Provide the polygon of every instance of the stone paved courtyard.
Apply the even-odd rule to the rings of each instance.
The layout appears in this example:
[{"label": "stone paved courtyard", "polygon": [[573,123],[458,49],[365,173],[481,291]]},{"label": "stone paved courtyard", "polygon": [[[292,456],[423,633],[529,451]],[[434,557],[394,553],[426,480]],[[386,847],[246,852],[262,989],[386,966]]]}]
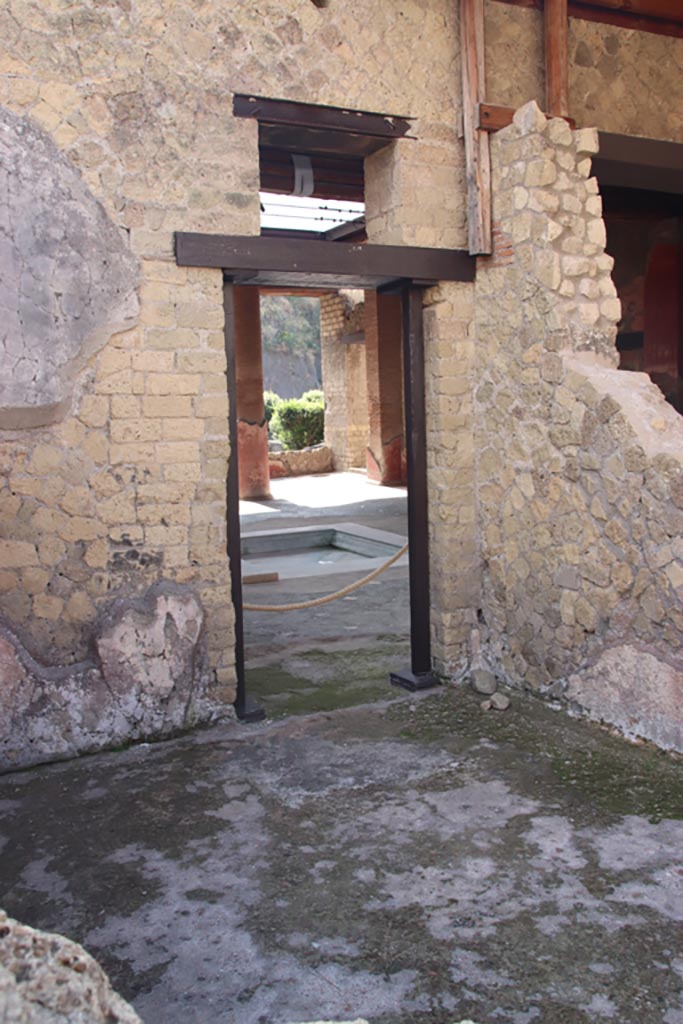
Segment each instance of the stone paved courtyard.
[{"label": "stone paved courtyard", "polygon": [[683,1010],[683,765],[645,746],[638,748],[519,695],[508,713],[481,712],[478,699],[467,690],[448,689],[432,695],[294,718],[260,726],[229,725],[181,739],[6,776],[0,780],[2,863],[0,904],[25,923],[67,933],[96,955],[148,1024],[270,1024],[363,1016],[373,1024],[446,1024],[469,1017],[480,1024],[596,1024],[682,1024]]}]

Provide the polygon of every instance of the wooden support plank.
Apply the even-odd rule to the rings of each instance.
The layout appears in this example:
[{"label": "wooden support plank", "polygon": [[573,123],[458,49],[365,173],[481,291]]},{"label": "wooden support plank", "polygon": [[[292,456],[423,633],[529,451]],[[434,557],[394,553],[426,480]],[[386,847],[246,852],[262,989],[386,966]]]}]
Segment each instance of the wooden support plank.
[{"label": "wooden support plank", "polygon": [[465,251],[404,246],[389,246],[258,236],[232,236],[177,232],[175,236],[176,263],[181,266],[216,267],[224,269],[226,273],[286,272],[290,275],[375,278],[379,281],[399,278],[438,281],[473,281],[476,264]]},{"label": "wooden support plank", "polygon": [[412,118],[396,115],[305,103],[291,100],[275,99],[249,94],[235,94],[233,98],[233,114],[238,117],[251,117],[257,119],[260,124],[275,125],[320,131],[326,130],[378,138],[388,142],[405,135],[409,129]]},{"label": "wooden support plank", "polygon": [[489,142],[487,134],[479,128],[479,105],[483,102],[485,85],[484,22],[484,0],[461,0],[460,13],[464,132],[468,197],[468,227],[469,251],[471,255],[489,255],[492,251],[491,212],[491,175]]},{"label": "wooden support plank", "polygon": [[410,583],[411,633],[411,670],[392,672],[389,678],[393,684],[412,691],[430,688],[439,684],[439,678],[432,672],[431,656],[428,492],[426,442],[425,378],[422,290],[409,284],[402,292],[404,390],[408,484],[409,579]]},{"label": "wooden support plank", "polygon": [[599,132],[600,150],[593,161],[593,172],[602,185],[678,194],[683,194],[683,144],[659,140]]},{"label": "wooden support plank", "polygon": [[[494,132],[506,127],[512,123],[513,117],[515,112],[514,108],[485,103],[480,103],[478,108],[479,112],[478,123],[481,130],[489,132]],[[565,117],[565,119],[573,130],[577,126],[574,119],[570,117]]]},{"label": "wooden support plank", "polygon": [[497,131],[510,125],[512,122],[515,111],[515,108],[483,103],[478,104],[478,117],[477,121],[479,129],[483,131],[492,132]]},{"label": "wooden support plank", "polygon": [[680,0],[577,0],[577,2],[605,10],[628,13],[637,16],[683,21],[683,12]]},{"label": "wooden support plank", "polygon": [[546,110],[549,116],[568,117],[569,113],[568,34],[568,0],[544,0],[544,37],[546,88]]}]

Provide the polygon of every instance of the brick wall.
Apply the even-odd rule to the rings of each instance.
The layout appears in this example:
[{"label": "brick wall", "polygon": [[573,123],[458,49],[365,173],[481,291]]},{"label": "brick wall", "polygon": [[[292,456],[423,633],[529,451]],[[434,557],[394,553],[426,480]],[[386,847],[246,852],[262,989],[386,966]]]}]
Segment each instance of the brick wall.
[{"label": "brick wall", "polygon": [[325,399],[325,442],[332,449],[335,468],[339,471],[365,466],[368,437],[368,417],[365,345],[360,343],[345,343],[341,339],[344,335],[356,333],[363,330],[363,292],[336,292],[322,297],[320,307],[322,380]]}]

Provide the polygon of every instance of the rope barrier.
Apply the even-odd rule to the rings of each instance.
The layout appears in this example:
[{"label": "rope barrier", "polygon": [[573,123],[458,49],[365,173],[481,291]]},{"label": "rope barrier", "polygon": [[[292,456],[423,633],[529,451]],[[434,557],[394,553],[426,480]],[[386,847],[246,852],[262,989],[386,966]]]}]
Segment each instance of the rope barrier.
[{"label": "rope barrier", "polygon": [[325,604],[345,596],[376,578],[389,568],[408,551],[408,542],[383,564],[364,577],[336,592],[322,597],[294,603],[278,605],[263,605],[244,603],[243,608],[248,611],[269,612],[301,610]]}]

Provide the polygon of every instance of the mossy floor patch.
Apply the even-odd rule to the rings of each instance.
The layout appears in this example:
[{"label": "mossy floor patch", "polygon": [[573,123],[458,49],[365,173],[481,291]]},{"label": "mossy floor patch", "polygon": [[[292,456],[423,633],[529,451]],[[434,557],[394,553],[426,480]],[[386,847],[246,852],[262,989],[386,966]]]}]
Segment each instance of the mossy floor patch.
[{"label": "mossy floor patch", "polygon": [[327,711],[388,698],[397,694],[388,681],[390,672],[402,666],[409,656],[408,642],[403,638],[383,637],[381,643],[352,650],[347,647],[325,649],[315,648],[286,655],[276,664],[247,668],[246,678],[248,691],[265,709],[269,717],[275,718],[318,711]]},{"label": "mossy floor patch", "polygon": [[388,709],[387,719],[401,724],[400,734],[406,739],[436,742],[451,738],[470,743],[477,740],[488,740],[507,750],[519,766],[527,760],[548,770],[544,775],[537,773],[536,788],[559,782],[565,790],[573,792],[582,809],[618,815],[641,815],[654,822],[667,818],[683,819],[683,758],[663,752],[649,743],[632,744],[595,723],[568,717],[565,709],[557,710],[527,693],[511,693],[512,709],[505,712],[482,712],[480,696],[463,687],[446,687],[442,692],[413,705],[397,704]]}]

